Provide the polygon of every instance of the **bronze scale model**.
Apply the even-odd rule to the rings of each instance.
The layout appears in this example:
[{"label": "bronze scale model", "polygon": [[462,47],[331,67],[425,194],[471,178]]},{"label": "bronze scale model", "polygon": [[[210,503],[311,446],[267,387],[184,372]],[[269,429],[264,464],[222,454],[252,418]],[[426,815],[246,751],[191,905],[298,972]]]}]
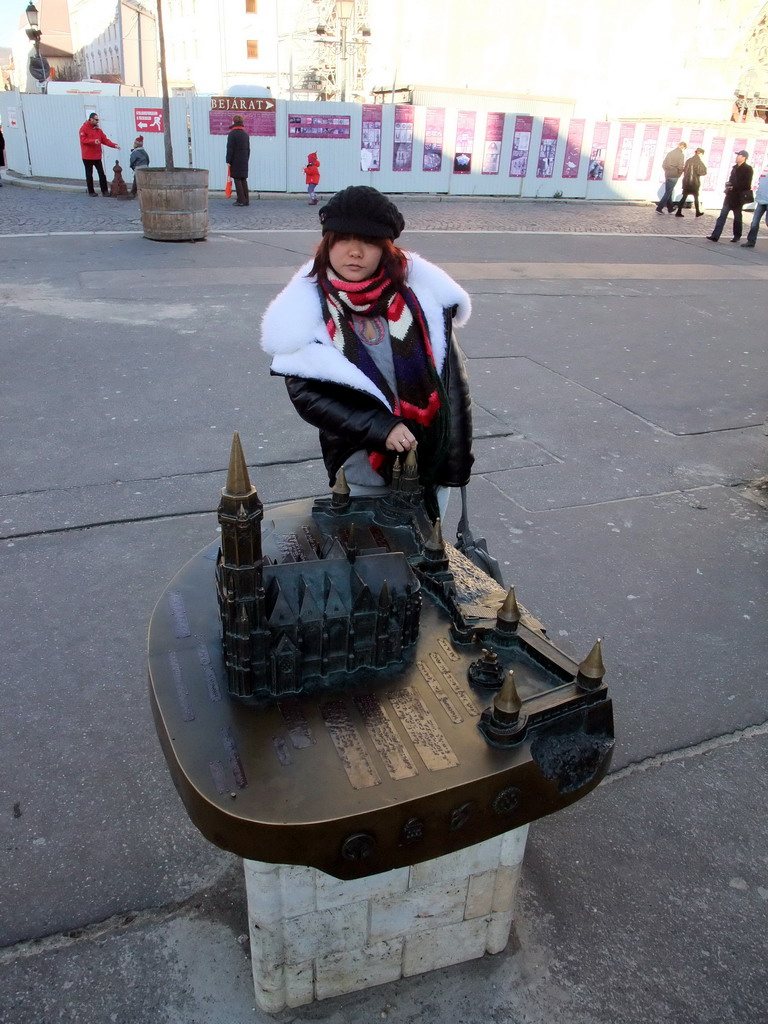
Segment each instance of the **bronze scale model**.
[{"label": "bronze scale model", "polygon": [[579,665],[551,643],[541,625],[518,603],[513,587],[507,591],[442,537],[440,521],[433,525],[424,511],[415,452],[396,468],[391,491],[383,498],[351,498],[342,471],[329,498],[289,503],[271,510],[267,521],[236,433],[218,513],[222,539],[203,550],[176,575],[156,606],[149,629],[149,690],[159,738],[176,786],[193,822],[210,841],[245,858],[310,866],[347,880],[434,858],[475,844],[574,803],[595,787],[607,772],[613,748],[613,723],[599,641]]}]

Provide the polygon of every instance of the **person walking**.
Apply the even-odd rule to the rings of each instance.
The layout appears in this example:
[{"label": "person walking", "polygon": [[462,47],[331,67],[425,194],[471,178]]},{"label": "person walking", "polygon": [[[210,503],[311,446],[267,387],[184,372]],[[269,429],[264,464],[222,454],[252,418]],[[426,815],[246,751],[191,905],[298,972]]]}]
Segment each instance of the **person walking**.
[{"label": "person walking", "polygon": [[685,162],[683,172],[683,190],[676,214],[677,217],[684,217],[682,211],[688,195],[693,195],[695,209],[695,217],[704,216],[699,205],[699,195],[701,179],[707,174],[707,167],[700,156],[705,152],[700,146],[695,151],[694,155]]},{"label": "person walking", "polygon": [[746,150],[740,150],[736,155],[736,160],[725,188],[725,198],[711,235],[707,236],[708,241],[718,242],[726,222],[729,212],[733,214],[733,236],[730,242],[735,243],[740,241],[742,230],[742,206],[748,201],[747,192],[751,189],[753,169],[746,161],[749,155]]},{"label": "person walking", "polygon": [[672,196],[677,183],[683,173],[685,161],[684,153],[687,147],[685,142],[681,141],[676,148],[667,153],[662,163],[662,169],[665,175],[664,192],[656,207],[656,212],[661,215],[666,207],[669,213],[673,212]]},{"label": "person walking", "polygon": [[96,197],[96,193],[94,189],[93,174],[94,168],[97,172],[102,196],[109,196],[108,182],[102,163],[102,145],[119,150],[120,146],[108,139],[99,126],[99,115],[94,111],[83,124],[79,131],[81,154],[85,170],[85,174],[88,196]]},{"label": "person walking", "polygon": [[315,190],[320,180],[320,162],[317,156],[317,152],[308,154],[308,162],[304,169],[306,185],[309,196],[309,205],[316,205],[318,200],[315,194]]},{"label": "person walking", "polygon": [[764,216],[768,227],[768,170],[761,175],[755,194],[755,199],[756,205],[747,237],[747,241],[741,246],[750,248],[755,246],[759,230],[761,220]]},{"label": "person walking", "polygon": [[[4,152],[5,154],[5,143],[4,136],[2,131],[2,127],[0,125],[0,167],[6,166]],[[2,187],[2,179],[0,176],[0,187]]]},{"label": "person walking", "polygon": [[130,167],[133,173],[133,182],[131,192],[132,197],[137,196],[137,183],[136,172],[138,168],[150,166],[150,159],[144,147],[144,137],[140,135],[135,139],[129,159]]},{"label": "person walking", "polygon": [[473,461],[470,395],[463,359],[453,332],[453,321],[462,326],[472,313],[467,293],[440,268],[394,244],[406,225],[401,213],[389,199],[370,186],[351,186],[336,194],[319,212],[323,235],[313,259],[306,263],[268,307],[262,322],[261,346],[272,358],[271,373],[285,377],[288,394],[300,416],[319,430],[321,450],[332,486],[343,466],[352,497],[386,495],[397,461],[418,444],[418,468],[427,510],[433,520],[443,513],[450,487],[466,486]]},{"label": "person walking", "polygon": [[250,153],[250,142],[248,133],[244,126],[243,115],[235,114],[227,137],[226,160],[230,167],[230,172],[236,188],[236,199],[233,206],[244,207],[249,205],[249,192],[247,179]]}]

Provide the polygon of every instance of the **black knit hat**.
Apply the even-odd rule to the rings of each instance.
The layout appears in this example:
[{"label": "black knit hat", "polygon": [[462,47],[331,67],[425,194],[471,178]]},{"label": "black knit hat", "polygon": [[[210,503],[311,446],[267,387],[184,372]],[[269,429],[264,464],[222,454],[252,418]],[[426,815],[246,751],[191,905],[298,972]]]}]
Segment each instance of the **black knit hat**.
[{"label": "black knit hat", "polygon": [[330,231],[367,237],[396,239],[405,227],[404,218],[395,205],[385,196],[373,187],[367,186],[350,186],[335,195],[319,212],[323,233]]}]

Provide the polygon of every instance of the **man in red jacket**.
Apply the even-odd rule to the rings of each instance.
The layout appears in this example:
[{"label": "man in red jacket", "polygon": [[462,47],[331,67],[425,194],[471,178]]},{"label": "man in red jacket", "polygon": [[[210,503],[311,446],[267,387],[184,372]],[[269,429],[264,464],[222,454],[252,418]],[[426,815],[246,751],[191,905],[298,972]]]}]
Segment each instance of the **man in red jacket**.
[{"label": "man in red jacket", "polygon": [[97,170],[102,196],[108,196],[109,192],[107,179],[102,164],[102,145],[120,150],[118,145],[109,140],[99,126],[99,116],[94,111],[80,128],[79,134],[81,151],[85,172],[88,194],[95,197],[93,178],[93,169]]}]

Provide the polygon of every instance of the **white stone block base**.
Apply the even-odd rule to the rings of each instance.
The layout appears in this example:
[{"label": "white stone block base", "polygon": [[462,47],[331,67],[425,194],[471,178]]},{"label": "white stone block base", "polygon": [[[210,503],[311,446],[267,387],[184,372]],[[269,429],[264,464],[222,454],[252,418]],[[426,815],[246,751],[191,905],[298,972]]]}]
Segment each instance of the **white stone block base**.
[{"label": "white stone block base", "polygon": [[244,861],[255,991],[259,1008],[270,1013],[425,972],[500,951],[507,945],[528,831],[528,825],[448,856],[355,881],[344,882],[311,868]]}]

